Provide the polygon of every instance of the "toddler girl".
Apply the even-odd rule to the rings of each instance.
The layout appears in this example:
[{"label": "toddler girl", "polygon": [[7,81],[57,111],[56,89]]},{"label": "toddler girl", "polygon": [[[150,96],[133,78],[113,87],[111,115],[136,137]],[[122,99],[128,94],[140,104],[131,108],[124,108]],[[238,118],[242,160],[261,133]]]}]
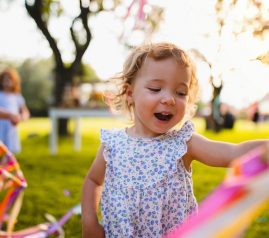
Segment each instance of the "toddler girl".
[{"label": "toddler girl", "polygon": [[11,69],[5,69],[0,75],[0,139],[8,148],[8,149],[14,153],[20,152],[21,148],[19,137],[16,125],[21,121],[29,118],[29,111],[26,105],[23,97],[20,92],[20,80],[19,76],[15,70]]},{"label": "toddler girl", "polygon": [[[141,46],[134,49],[126,61],[122,71],[116,78],[121,81],[120,90],[114,99],[114,105],[118,109],[126,109],[132,114],[133,126],[123,129],[101,130],[101,144],[96,157],[85,179],[82,198],[82,226],[84,238],[133,238],[137,237],[150,238],[157,238],[162,237],[171,231],[192,213],[197,212],[197,203],[193,193],[191,164],[194,159],[210,166],[228,166],[231,160],[264,143],[265,139],[235,144],[213,141],[195,133],[193,124],[190,119],[194,112],[194,106],[197,99],[198,85],[194,66],[185,52],[173,44],[167,43],[155,43]],[[102,225],[98,223],[97,215],[100,199],[101,201]]]}]

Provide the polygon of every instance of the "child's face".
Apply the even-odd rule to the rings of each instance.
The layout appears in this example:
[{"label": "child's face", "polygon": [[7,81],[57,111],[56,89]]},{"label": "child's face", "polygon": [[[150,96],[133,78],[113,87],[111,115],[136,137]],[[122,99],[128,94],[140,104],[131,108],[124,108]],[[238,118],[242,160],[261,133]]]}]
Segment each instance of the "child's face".
[{"label": "child's face", "polygon": [[134,132],[139,136],[151,137],[159,135],[166,132],[177,124],[183,119],[188,101],[188,94],[191,76],[191,72],[188,68],[181,66],[172,58],[156,61],[151,58],[147,58],[142,67],[139,71],[132,85],[129,86],[127,92],[127,100],[132,104],[134,113]]},{"label": "child's face", "polygon": [[9,76],[5,75],[3,79],[2,84],[4,91],[8,92],[11,91],[12,91],[13,85],[13,83]]}]

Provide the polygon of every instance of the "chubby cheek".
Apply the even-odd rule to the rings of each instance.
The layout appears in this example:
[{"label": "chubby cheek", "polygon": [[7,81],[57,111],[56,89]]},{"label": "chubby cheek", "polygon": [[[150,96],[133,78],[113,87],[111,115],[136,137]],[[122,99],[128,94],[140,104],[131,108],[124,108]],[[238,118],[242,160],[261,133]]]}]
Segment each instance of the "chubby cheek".
[{"label": "chubby cheek", "polygon": [[153,110],[152,107],[152,106],[147,100],[143,100],[142,96],[141,98],[138,102],[137,100],[134,106],[137,110],[138,113],[144,115],[146,115]]},{"label": "chubby cheek", "polygon": [[143,107],[145,109],[152,109],[158,102],[158,101],[154,96],[146,94],[141,93],[141,95],[137,96],[134,101],[135,101],[135,105],[139,107]]},{"label": "chubby cheek", "polygon": [[137,116],[144,120],[150,120],[154,113],[155,112],[154,109],[155,108],[154,105],[144,98],[142,96],[140,99],[135,102],[134,109]]},{"label": "chubby cheek", "polygon": [[185,101],[180,101],[177,105],[177,117],[182,117],[182,119],[187,111],[187,101],[183,100]]}]

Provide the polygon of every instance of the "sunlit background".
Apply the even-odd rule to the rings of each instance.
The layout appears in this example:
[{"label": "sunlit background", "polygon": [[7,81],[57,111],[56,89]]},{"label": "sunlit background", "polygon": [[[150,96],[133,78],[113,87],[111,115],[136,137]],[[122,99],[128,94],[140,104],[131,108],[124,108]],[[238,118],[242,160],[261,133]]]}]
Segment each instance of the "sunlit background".
[{"label": "sunlit background", "polygon": [[[238,109],[246,107],[254,102],[262,99],[269,91],[269,66],[257,60],[259,56],[269,51],[268,34],[264,34],[260,37],[254,37],[252,28],[247,28],[248,23],[244,21],[246,15],[250,17],[255,14],[255,9],[250,7],[247,1],[241,1],[233,8],[227,5],[221,16],[226,20],[220,36],[217,16],[215,6],[216,2],[211,0],[196,1],[192,0],[171,0],[161,1],[153,0],[147,2],[152,2],[164,8],[164,14],[159,29],[145,41],[170,41],[187,50],[196,49],[213,65],[212,72],[204,61],[197,61],[198,74],[202,89],[201,98],[205,103],[210,100],[212,92],[209,82],[210,71],[215,78],[216,84],[220,83],[220,78],[225,82],[221,96],[222,102],[230,104]],[[129,40],[134,45],[143,42],[145,35],[129,27],[132,23],[127,21],[123,25],[121,19],[124,15],[124,8],[133,2],[126,0],[124,5],[115,12],[104,12],[91,18],[90,22],[93,38],[83,58],[84,62],[88,63],[93,67],[100,78],[105,80],[120,70],[124,59],[128,53],[128,49],[120,41],[120,36],[125,26],[125,34],[129,34]],[[37,28],[34,22],[27,14],[23,1],[5,7],[0,16],[1,42],[0,53],[0,58],[10,60],[22,60],[28,58],[49,58],[52,54],[49,45]],[[66,0],[62,2],[67,14],[62,18],[52,20],[50,29],[59,41],[59,46],[62,51],[64,60],[71,60],[73,56],[73,46],[70,40],[68,27],[73,17],[77,14],[76,1]],[[264,5],[268,12],[269,1],[263,1]],[[106,1],[108,5],[110,1]]]},{"label": "sunlit background", "polygon": [[[111,116],[108,105],[104,103],[103,90],[112,85],[107,83],[107,79],[121,70],[123,63],[131,48],[144,42],[170,41],[187,50],[197,65],[198,78],[201,86],[201,100],[198,104],[197,116],[193,120],[196,131],[209,139],[237,143],[247,140],[268,138],[269,120],[269,0],[45,0],[41,2],[52,4],[49,13],[63,10],[61,17],[49,16],[48,30],[54,38],[61,53],[60,68],[59,72],[50,45],[26,10],[24,3],[33,4],[41,0],[0,0],[0,72],[7,66],[15,67],[21,77],[22,93],[31,112],[31,118],[19,124],[19,129],[22,145],[22,152],[16,155],[29,186],[25,191],[23,203],[15,228],[19,230],[41,223],[42,231],[47,233],[44,224],[44,214],[54,222],[63,216],[66,223],[63,228],[66,237],[81,238],[81,223],[80,210],[68,221],[65,214],[71,214],[69,209],[80,203],[81,189],[84,177],[95,157],[100,141],[100,128],[110,128],[131,126],[121,117]],[[77,53],[70,36],[70,28],[73,19],[80,13],[79,2],[87,4],[91,3],[88,23],[93,37],[83,57],[83,62],[72,73],[70,78],[66,77]],[[193,169],[194,192],[198,202],[202,201],[224,178],[227,169],[213,168],[194,162]],[[265,211],[255,219],[244,237],[268,237],[269,205]],[[150,15],[158,22],[153,32],[149,25],[149,20],[145,16],[152,11],[153,4],[158,7],[156,15]],[[247,182],[250,186],[245,193],[236,200],[241,207],[245,195],[252,194],[261,198],[257,190],[251,190],[249,173]],[[1,175],[0,178],[0,204],[8,195],[15,202],[13,195],[7,191],[5,186],[1,188]],[[249,225],[245,221],[250,215],[245,211],[236,215],[232,219],[239,219],[242,225]],[[223,84],[220,96],[220,102],[213,97],[213,91]],[[95,3],[104,3],[104,9],[94,14]],[[59,87],[62,91],[53,90],[58,81],[64,82]],[[103,11],[112,7],[114,3],[119,3],[114,11]],[[268,197],[263,185],[260,192]],[[17,173],[5,177],[10,181]],[[57,226],[46,226],[61,228],[62,224],[57,221]],[[56,8],[60,1],[64,9]],[[240,232],[244,230],[241,226],[235,226]],[[248,208],[257,209],[256,203]],[[258,215],[256,209],[251,215]],[[0,152],[0,165],[3,158]],[[57,101],[58,94],[63,97]],[[4,217],[12,218],[14,214]],[[212,114],[217,111],[217,117]],[[9,188],[9,183],[3,183]]]}]

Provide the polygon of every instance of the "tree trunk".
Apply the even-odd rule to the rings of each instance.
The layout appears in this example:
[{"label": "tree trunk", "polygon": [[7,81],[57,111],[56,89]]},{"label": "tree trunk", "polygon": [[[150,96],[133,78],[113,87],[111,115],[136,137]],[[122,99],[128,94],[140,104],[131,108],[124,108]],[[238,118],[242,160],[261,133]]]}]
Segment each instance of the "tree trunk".
[{"label": "tree trunk", "polygon": [[[68,84],[71,84],[74,73],[73,74],[72,70],[65,68],[61,68],[56,66],[55,73],[55,81],[54,96],[55,100],[54,103],[56,107],[62,107],[64,102],[63,100],[64,94],[65,89]],[[66,136],[69,134],[68,131],[68,121],[70,121],[66,118],[60,118],[58,121],[58,134],[61,136]]]},{"label": "tree trunk", "polygon": [[[52,50],[55,61],[55,71],[54,106],[57,107],[63,106],[63,99],[66,85],[69,84],[71,85],[73,77],[75,76],[82,61],[83,56],[88,47],[92,37],[89,27],[88,22],[88,18],[90,14],[90,1],[85,1],[79,0],[79,4],[80,10],[79,14],[74,18],[70,27],[70,31],[71,37],[75,47],[75,57],[73,61],[68,68],[62,60],[62,56],[57,44],[57,40],[52,36],[48,28],[48,22],[50,14],[45,10],[50,9],[50,7],[53,3],[53,1],[36,0],[31,1],[29,0],[25,0],[25,5],[26,9],[29,14],[34,20],[41,31],[47,40]],[[68,119],[59,119],[59,135],[63,136],[68,134],[67,126],[68,122]],[[83,27],[86,37],[86,39],[83,34],[78,34],[75,28],[75,23],[80,22]],[[83,36],[81,39],[81,35]]]},{"label": "tree trunk", "polygon": [[216,132],[218,132],[222,129],[223,125],[223,118],[220,111],[220,103],[219,98],[220,100],[220,95],[222,88],[222,82],[221,85],[219,87],[215,86],[213,82],[213,78],[211,76],[211,84],[213,88],[213,95],[212,99],[210,103],[211,111],[210,115],[206,118],[206,129],[212,130]]}]

